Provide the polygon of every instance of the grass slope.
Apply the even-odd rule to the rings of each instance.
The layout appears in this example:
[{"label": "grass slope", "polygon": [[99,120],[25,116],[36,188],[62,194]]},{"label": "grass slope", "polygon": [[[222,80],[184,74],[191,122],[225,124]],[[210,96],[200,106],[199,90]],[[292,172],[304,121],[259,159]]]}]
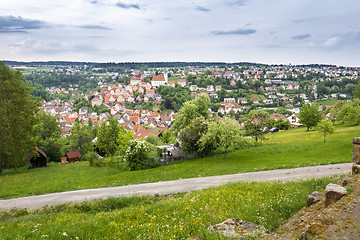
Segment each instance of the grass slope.
[{"label": "grass slope", "polygon": [[24,210],[14,210],[6,212],[0,212],[0,239],[6,239],[188,239],[192,237],[201,237],[201,239],[224,239],[219,236],[210,234],[206,230],[210,225],[219,223],[228,218],[237,218],[260,224],[272,231],[304,206],[306,202],[307,195],[313,191],[322,191],[329,182],[334,182],[338,178],[326,178],[321,179],[283,183],[278,182],[264,183],[242,183],[230,184],[215,188],[191,193],[162,197],[139,197],[111,199],[81,203],[72,206],[66,205],[61,205],[31,212]]},{"label": "grass slope", "polygon": [[52,164],[47,168],[15,171],[8,171],[0,177],[0,184],[1,188],[0,199],[23,196],[82,189],[124,185],[198,177],[238,173],[283,168],[289,168],[325,164],[351,162],[352,138],[360,135],[360,127],[337,127],[335,133],[327,138],[327,144],[323,143],[322,135],[315,131],[306,132],[304,128],[297,129],[266,135],[268,139],[263,146],[244,149],[230,153],[225,161],[222,154],[200,159],[189,160],[163,167],[132,172],[127,172],[110,168],[90,168],[87,162],[66,165]]}]

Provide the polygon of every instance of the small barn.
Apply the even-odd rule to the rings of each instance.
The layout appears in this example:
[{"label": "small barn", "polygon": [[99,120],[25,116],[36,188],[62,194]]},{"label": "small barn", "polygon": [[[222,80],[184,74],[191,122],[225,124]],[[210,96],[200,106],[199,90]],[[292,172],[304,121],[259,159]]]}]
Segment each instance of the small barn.
[{"label": "small barn", "polygon": [[30,154],[29,157],[29,161],[31,165],[31,169],[32,168],[46,167],[47,165],[47,157],[45,153],[36,146],[35,147],[34,149],[37,154]]},{"label": "small barn", "polygon": [[66,159],[66,163],[72,163],[80,161],[81,153],[79,151],[75,151],[73,152],[69,152],[65,154],[67,155],[63,158],[62,159],[62,164],[64,159],[65,161]]}]

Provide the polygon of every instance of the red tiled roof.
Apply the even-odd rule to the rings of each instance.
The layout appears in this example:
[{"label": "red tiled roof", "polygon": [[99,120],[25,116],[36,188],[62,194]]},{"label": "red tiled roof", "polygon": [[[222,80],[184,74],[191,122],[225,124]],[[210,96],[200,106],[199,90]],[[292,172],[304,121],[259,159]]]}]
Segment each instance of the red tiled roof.
[{"label": "red tiled roof", "polygon": [[158,136],[162,133],[146,128],[142,128],[140,129],[135,133],[134,138],[144,138],[150,134],[152,134],[156,136]]},{"label": "red tiled roof", "polygon": [[165,79],[163,75],[159,75],[157,76],[153,76],[152,82],[153,81],[165,81]]},{"label": "red tiled roof", "polygon": [[73,151],[75,152],[70,152],[66,153],[66,156],[70,159],[76,158],[81,156],[81,153],[78,151]]},{"label": "red tiled roof", "polygon": [[130,116],[129,119],[129,121],[134,122],[138,122],[139,120],[139,116]]}]

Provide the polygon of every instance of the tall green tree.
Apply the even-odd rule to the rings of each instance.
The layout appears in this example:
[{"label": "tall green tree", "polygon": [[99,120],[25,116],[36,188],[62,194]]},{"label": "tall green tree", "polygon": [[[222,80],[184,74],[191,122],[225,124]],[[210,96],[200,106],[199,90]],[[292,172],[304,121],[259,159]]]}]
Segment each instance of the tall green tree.
[{"label": "tall green tree", "polygon": [[202,150],[210,145],[216,148],[221,147],[224,151],[224,160],[227,156],[227,152],[230,147],[238,145],[242,139],[242,135],[239,124],[236,120],[229,118],[216,122],[215,121],[211,122],[206,133],[202,135],[199,141],[200,147]]},{"label": "tall green tree", "polygon": [[133,137],[133,132],[125,130],[116,119],[110,117],[108,123],[102,123],[98,130],[97,136],[98,138],[96,144],[97,147],[108,156],[112,156],[118,153],[118,154],[123,155],[128,147],[128,143]]},{"label": "tall green tree", "polygon": [[331,121],[329,120],[324,120],[320,121],[317,125],[317,130],[323,133],[324,135],[324,144],[326,141],[326,135],[327,133],[330,134],[334,133],[335,129]]},{"label": "tall green tree", "polygon": [[321,120],[322,119],[321,110],[319,110],[319,104],[317,103],[315,103],[311,105],[305,104],[301,107],[299,117],[299,122],[303,124],[307,127],[307,131],[309,131],[309,129],[316,126]]},{"label": "tall green tree", "polygon": [[91,142],[95,137],[94,131],[93,131],[92,127],[87,125],[83,125],[75,121],[74,125],[71,130],[71,135],[67,138],[69,139],[67,152],[68,151],[80,151],[82,155],[84,155],[90,151],[92,151],[94,147],[93,143]]},{"label": "tall green tree", "polygon": [[39,110],[37,102],[33,100],[30,95],[31,90],[24,82],[20,71],[11,70],[4,62],[0,62],[0,147],[0,175],[5,168],[15,168],[24,166],[28,163],[27,154],[31,152],[34,147],[33,137],[33,127],[37,122],[36,114]]},{"label": "tall green tree", "polygon": [[210,119],[209,118],[209,112],[210,100],[208,96],[206,95],[200,95],[199,97],[193,100],[185,102],[182,108],[180,109],[179,114],[175,118],[173,125],[174,130],[178,133],[181,130],[187,127],[192,121],[198,117],[202,117],[206,120]]},{"label": "tall green tree", "polygon": [[208,121],[210,118],[209,113],[210,100],[207,95],[200,95],[199,97],[191,101],[187,101],[180,110],[180,112],[175,118],[173,124],[173,128],[177,137],[177,142],[179,142],[184,152],[199,152],[199,147],[198,142],[202,135],[206,132],[208,125]]},{"label": "tall green tree", "polygon": [[35,143],[39,148],[45,152],[48,158],[47,161],[60,161],[60,159],[63,155],[63,145],[60,140],[61,136],[61,129],[57,121],[53,116],[49,115],[42,111],[38,115],[39,123],[34,126],[34,137]]},{"label": "tall green tree", "polygon": [[353,98],[357,98],[360,99],[360,80],[358,80],[358,82],[356,86],[355,85],[355,90],[353,92]]}]

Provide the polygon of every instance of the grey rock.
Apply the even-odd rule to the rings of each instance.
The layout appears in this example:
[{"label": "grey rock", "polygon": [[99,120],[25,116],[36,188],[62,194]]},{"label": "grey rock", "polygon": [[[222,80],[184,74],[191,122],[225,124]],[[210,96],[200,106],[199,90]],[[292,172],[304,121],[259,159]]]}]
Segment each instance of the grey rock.
[{"label": "grey rock", "polygon": [[320,201],[321,193],[320,193],[316,191],[308,195],[308,198],[306,206],[309,207],[314,204]]},{"label": "grey rock", "polygon": [[327,185],[325,191],[325,206],[329,206],[329,205],[334,203],[341,199],[343,196],[347,194],[347,189],[339,185],[330,183],[330,184]]},{"label": "grey rock", "polygon": [[350,178],[344,178],[342,182],[342,186],[344,187],[350,182]]},{"label": "grey rock", "polygon": [[352,152],[352,160],[356,163],[360,164],[360,145],[355,145],[354,147],[353,145]]},{"label": "grey rock", "polygon": [[213,233],[217,233],[227,237],[234,238],[244,238],[250,236],[259,235],[265,233],[269,233],[269,231],[265,228],[257,224],[250,222],[244,221],[239,219],[231,218],[232,219],[228,219],[223,222],[209,227],[208,230]]},{"label": "grey rock", "polygon": [[360,165],[356,163],[355,162],[352,166],[352,174],[355,175],[360,173]]}]

